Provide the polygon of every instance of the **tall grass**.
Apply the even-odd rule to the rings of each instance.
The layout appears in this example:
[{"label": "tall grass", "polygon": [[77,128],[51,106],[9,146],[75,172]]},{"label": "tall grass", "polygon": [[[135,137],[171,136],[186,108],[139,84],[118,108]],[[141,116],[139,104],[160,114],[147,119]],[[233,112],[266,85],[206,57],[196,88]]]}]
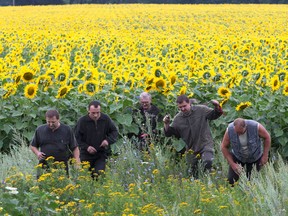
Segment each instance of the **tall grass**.
[{"label": "tall grass", "polygon": [[[232,187],[226,182],[227,164],[217,147],[214,170],[211,174],[201,173],[199,180],[188,175],[184,156],[175,159],[175,151],[168,146],[150,145],[147,152],[140,152],[130,140],[124,138],[122,145],[119,145],[118,154],[110,157],[107,164],[107,171],[96,181],[92,180],[85,164],[78,170],[70,165],[70,178],[66,177],[61,170],[53,170],[51,175],[47,174],[39,181],[35,179],[37,160],[21,137],[16,134],[13,139],[16,147],[12,150],[10,155],[0,155],[1,178],[2,182],[0,189],[0,214],[21,215],[145,215],[231,215],[287,215],[288,193],[287,184],[288,166],[281,158],[269,164],[258,173],[254,171],[251,181],[247,181],[246,177],[242,175],[236,187]],[[17,188],[17,194],[13,194],[7,186]]]}]

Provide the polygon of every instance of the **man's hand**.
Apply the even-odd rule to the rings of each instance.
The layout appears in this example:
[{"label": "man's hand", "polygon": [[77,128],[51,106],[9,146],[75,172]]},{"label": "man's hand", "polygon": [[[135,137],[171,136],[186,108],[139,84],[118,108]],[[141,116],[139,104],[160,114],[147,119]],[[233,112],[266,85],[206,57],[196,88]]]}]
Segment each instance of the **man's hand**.
[{"label": "man's hand", "polygon": [[107,140],[103,140],[100,146],[101,147],[106,148],[104,149],[108,148],[108,146],[109,144]]},{"label": "man's hand", "polygon": [[233,163],[231,166],[234,172],[238,175],[240,175],[243,170],[243,168],[240,164],[236,163]]},{"label": "man's hand", "polygon": [[170,115],[168,114],[164,116],[163,120],[164,124],[170,124]]},{"label": "man's hand", "polygon": [[92,146],[89,146],[87,149],[88,153],[93,154],[94,154],[98,151]]},{"label": "man's hand", "polygon": [[260,166],[264,166],[268,161],[268,156],[264,156],[264,154],[261,158],[260,162]]},{"label": "man's hand", "polygon": [[39,161],[40,160],[45,159],[46,155],[45,153],[38,151],[40,152],[36,152],[38,153],[36,154]]},{"label": "man's hand", "polygon": [[220,105],[218,101],[216,100],[211,100],[211,102],[215,107],[219,107]]}]

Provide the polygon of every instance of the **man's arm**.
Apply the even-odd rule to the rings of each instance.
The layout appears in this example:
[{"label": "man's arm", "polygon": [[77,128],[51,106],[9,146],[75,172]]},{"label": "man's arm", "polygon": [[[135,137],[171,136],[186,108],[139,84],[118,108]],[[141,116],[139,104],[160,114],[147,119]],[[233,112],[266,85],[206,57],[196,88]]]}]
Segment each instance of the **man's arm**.
[{"label": "man's arm", "polygon": [[223,113],[223,111],[218,101],[216,100],[211,100],[211,102],[214,106],[214,110],[213,110],[207,115],[207,119],[212,120],[214,120],[220,117]]},{"label": "man's arm", "polygon": [[180,134],[176,131],[176,129],[170,126],[170,115],[168,114],[163,118],[164,126],[164,133],[166,137],[171,137],[173,135],[177,137],[178,138],[180,138]]},{"label": "man's arm", "polygon": [[262,144],[264,144],[263,155],[260,162],[260,165],[265,165],[268,161],[268,155],[271,145],[271,139],[270,135],[266,129],[265,130],[264,126],[259,123],[258,130],[258,135],[262,138],[264,139],[264,143]]},{"label": "man's arm", "polygon": [[109,127],[108,131],[109,131],[107,135],[106,139],[108,143],[108,144],[112,144],[116,142],[118,137],[118,130],[116,126],[113,121],[109,118],[109,122],[108,127]]},{"label": "man's arm", "polygon": [[82,127],[82,123],[81,118],[77,123],[75,129],[75,137],[79,146],[81,149],[85,149],[88,150],[89,145],[85,142],[83,136],[84,138],[84,133]]},{"label": "man's arm", "polygon": [[76,164],[80,164],[80,155],[79,148],[77,147],[75,147],[73,151],[73,157],[75,158],[76,162]]},{"label": "man's arm", "polygon": [[221,150],[224,156],[233,170],[236,174],[240,175],[240,173],[242,169],[242,167],[238,164],[234,162],[232,155],[229,150],[230,144],[230,140],[228,134],[228,129],[227,129],[224,135],[221,145]]},{"label": "man's arm", "polygon": [[30,145],[30,148],[35,155],[37,156],[38,160],[45,159],[45,153],[42,152],[38,150],[38,148],[34,146]]}]

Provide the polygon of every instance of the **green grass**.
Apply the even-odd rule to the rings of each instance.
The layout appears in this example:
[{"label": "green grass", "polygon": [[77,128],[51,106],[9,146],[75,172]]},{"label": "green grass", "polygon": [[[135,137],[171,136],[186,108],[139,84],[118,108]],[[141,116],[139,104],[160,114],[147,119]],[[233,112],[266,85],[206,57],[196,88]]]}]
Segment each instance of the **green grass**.
[{"label": "green grass", "polygon": [[[219,150],[219,144],[216,148],[215,167],[214,173],[209,174],[201,173],[201,177],[196,180],[186,174],[187,167],[184,158],[175,159],[175,153],[167,146],[158,146],[157,144],[150,146],[150,153],[142,153],[135,149],[132,143],[125,139],[119,149],[119,154],[109,159],[106,172],[96,181],[92,181],[85,165],[80,169],[76,170],[72,164],[70,168],[70,179],[59,169],[50,174],[44,175],[40,182],[35,179],[36,172],[35,167],[37,163],[36,157],[31,151],[20,136],[13,137],[15,147],[9,155],[0,154],[0,165],[1,169],[0,176],[2,182],[0,189],[0,214],[19,215],[174,215],[261,215],[287,215],[288,197],[287,181],[288,177],[288,166],[280,157],[267,165],[258,173],[254,171],[251,181],[247,181],[246,176],[241,176],[238,184],[234,187],[229,186],[225,180],[228,166]],[[18,193],[13,195],[6,187],[15,187]]]}]

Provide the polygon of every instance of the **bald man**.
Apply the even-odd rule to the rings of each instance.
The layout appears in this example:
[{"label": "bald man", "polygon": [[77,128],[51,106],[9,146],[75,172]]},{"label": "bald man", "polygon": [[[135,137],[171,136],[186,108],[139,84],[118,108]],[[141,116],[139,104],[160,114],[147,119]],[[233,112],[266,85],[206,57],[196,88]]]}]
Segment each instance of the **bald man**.
[{"label": "bald man", "polygon": [[263,125],[253,120],[246,120],[242,118],[237,118],[233,122],[229,124],[224,135],[221,145],[221,150],[224,156],[227,160],[229,164],[228,179],[229,183],[233,185],[237,181],[239,180],[239,177],[245,166],[246,168],[246,175],[249,180],[253,166],[256,166],[257,171],[259,171],[261,167],[267,163],[268,159],[268,154],[270,149],[271,143],[271,139],[270,135]]}]

